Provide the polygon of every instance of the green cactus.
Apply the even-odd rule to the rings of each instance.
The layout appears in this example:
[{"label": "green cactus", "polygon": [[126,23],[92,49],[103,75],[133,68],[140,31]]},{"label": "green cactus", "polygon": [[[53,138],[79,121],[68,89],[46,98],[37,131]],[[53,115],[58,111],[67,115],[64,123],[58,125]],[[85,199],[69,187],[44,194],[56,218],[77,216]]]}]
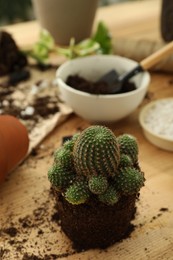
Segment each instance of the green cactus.
[{"label": "green cactus", "polygon": [[74,169],[73,157],[72,153],[75,141],[76,141],[79,135],[79,133],[78,133],[74,135],[71,140],[66,141],[63,146],[56,150],[54,154],[54,157],[55,163],[60,165],[65,168],[70,170]]},{"label": "green cactus", "polygon": [[129,155],[134,163],[138,160],[138,146],[136,138],[134,136],[126,134],[122,134],[124,135],[120,135],[117,139],[118,142],[120,146],[120,153],[123,154]]},{"label": "green cactus", "polygon": [[100,175],[110,176],[114,175],[119,163],[119,158],[120,156],[119,151],[119,147],[115,136],[112,131],[105,127],[101,126],[92,126],[84,130],[79,137],[75,143],[73,152],[74,164],[76,172],[80,175],[84,175],[88,177],[95,175],[95,176]]},{"label": "green cactus", "polygon": [[70,203],[76,205],[78,205],[86,202],[90,195],[90,194],[87,183],[85,180],[81,180],[74,183],[66,190],[65,195],[66,200]]},{"label": "green cactus", "polygon": [[108,205],[115,205],[121,196],[126,195],[126,196],[138,193],[140,189],[144,184],[145,179],[143,173],[141,173],[138,161],[138,146],[135,137],[126,134],[116,137],[111,130],[106,127],[97,125],[95,126],[91,126],[86,129],[80,134],[74,135],[72,139],[64,143],[62,147],[57,150],[54,155],[54,163],[48,174],[48,179],[55,188],[58,189],[69,203],[76,205],[86,202],[93,198],[98,199],[99,201]]},{"label": "green cactus", "polygon": [[119,194],[113,185],[110,185],[106,191],[105,192],[105,193],[98,195],[98,197],[99,201],[100,201],[108,205],[113,205],[117,203],[119,199],[120,195],[119,197]]},{"label": "green cactus", "polygon": [[90,178],[88,184],[90,191],[94,194],[101,194],[105,192],[108,186],[108,182],[106,177],[101,175],[97,176],[94,176]]},{"label": "green cactus", "polygon": [[80,133],[77,133],[73,135],[72,139],[67,141],[64,143],[64,147],[66,148],[72,152],[73,150],[74,145],[77,139],[80,135]]},{"label": "green cactus", "polygon": [[72,153],[70,149],[68,147],[64,147],[64,146],[55,151],[54,158],[56,164],[60,165],[65,168],[69,170],[74,168],[73,159]]},{"label": "green cactus", "polygon": [[120,168],[118,173],[115,179],[116,187],[116,188],[121,194],[125,195],[129,195],[133,194],[138,193],[140,189],[144,184],[145,179],[143,173],[139,171],[134,168],[128,167],[124,168]]},{"label": "green cactus", "polygon": [[74,179],[76,175],[76,174],[66,169],[60,165],[53,164],[53,166],[49,169],[48,174],[48,178],[50,182],[56,189],[61,190],[65,187],[69,185]]},{"label": "green cactus", "polygon": [[120,155],[120,159],[119,168],[123,167],[121,168],[128,167],[132,167],[133,165],[132,159],[127,155],[126,154],[122,154]]}]

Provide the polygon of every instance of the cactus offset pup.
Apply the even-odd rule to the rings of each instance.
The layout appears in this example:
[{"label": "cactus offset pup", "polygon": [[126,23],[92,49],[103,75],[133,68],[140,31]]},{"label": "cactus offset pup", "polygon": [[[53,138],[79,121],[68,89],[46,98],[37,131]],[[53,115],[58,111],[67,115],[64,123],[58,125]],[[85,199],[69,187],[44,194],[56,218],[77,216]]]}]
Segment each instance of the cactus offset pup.
[{"label": "cactus offset pup", "polygon": [[124,237],[130,227],[130,221],[134,218],[135,212],[135,203],[141,188],[144,184],[145,179],[143,173],[140,169],[138,159],[138,145],[135,137],[126,134],[116,137],[112,131],[106,127],[97,125],[89,127],[79,134],[74,135],[72,139],[64,143],[65,144],[54,153],[54,162],[48,173],[48,177],[55,195],[58,211],[61,221],[61,227],[66,234],[73,242],[75,247],[84,249],[91,248],[104,248],[118,241]]}]

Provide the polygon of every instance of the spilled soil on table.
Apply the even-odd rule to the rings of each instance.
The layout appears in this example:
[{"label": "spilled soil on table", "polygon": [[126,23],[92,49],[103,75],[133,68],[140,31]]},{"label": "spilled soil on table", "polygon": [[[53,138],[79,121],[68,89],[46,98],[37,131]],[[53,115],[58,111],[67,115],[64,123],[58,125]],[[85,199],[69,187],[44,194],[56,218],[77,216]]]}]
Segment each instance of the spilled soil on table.
[{"label": "spilled soil on table", "polygon": [[[29,260],[47,260],[63,258],[76,253],[76,251],[72,249],[69,242],[69,249],[65,246],[57,250],[63,252],[60,254],[55,254],[51,253],[51,248],[54,243],[51,239],[45,239],[46,235],[53,233],[57,233],[59,223],[59,216],[53,205],[52,193],[47,190],[43,191],[43,196],[45,196],[45,202],[40,204],[35,198],[35,203],[39,205],[30,214],[23,217],[19,217],[14,220],[14,216],[8,217],[6,223],[3,223],[0,230],[0,241],[3,241],[0,244],[0,260],[11,259],[11,255],[15,254],[14,259]],[[28,253],[34,248],[37,253]],[[34,239],[30,239],[32,234],[34,234]],[[38,248],[44,247],[43,252]],[[58,248],[59,241],[56,241]]]}]

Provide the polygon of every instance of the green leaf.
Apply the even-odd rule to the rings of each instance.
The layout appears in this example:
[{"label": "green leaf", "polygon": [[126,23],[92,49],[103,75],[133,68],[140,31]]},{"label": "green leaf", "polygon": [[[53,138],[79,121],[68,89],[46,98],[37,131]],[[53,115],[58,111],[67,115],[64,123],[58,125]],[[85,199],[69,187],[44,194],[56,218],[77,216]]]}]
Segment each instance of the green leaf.
[{"label": "green leaf", "polygon": [[75,39],[73,38],[71,38],[70,42],[69,47],[65,48],[58,48],[57,51],[58,54],[61,54],[65,56],[70,59],[72,59],[76,57],[75,50],[74,52],[75,44]]},{"label": "green leaf", "polygon": [[103,22],[99,22],[96,32],[93,36],[92,39],[98,43],[100,44],[101,53],[104,54],[110,54],[112,51],[112,44],[111,40],[112,40],[109,32],[108,29]]},{"label": "green leaf", "polygon": [[31,50],[27,51],[25,51],[25,54],[31,57],[39,63],[41,63],[43,64],[47,62],[49,57],[49,53],[53,51],[54,51],[55,47],[54,39],[53,38],[50,34],[49,32],[44,29],[40,32],[40,36],[38,42],[36,42],[33,46]]},{"label": "green leaf", "polygon": [[75,45],[75,41],[73,37],[70,41],[70,44],[68,48],[58,48],[58,54],[62,54],[66,56],[67,58],[72,59],[77,57],[81,57],[94,54],[99,52],[100,48],[100,44],[91,39],[90,38],[86,39]]},{"label": "green leaf", "polygon": [[89,38],[89,39],[84,40],[80,42],[80,43],[76,45],[74,50],[77,56],[85,56],[97,53],[98,51],[99,53],[100,48],[100,44],[95,41],[94,40]]},{"label": "green leaf", "polygon": [[43,29],[40,33],[39,43],[43,45],[49,50],[50,50],[50,51],[54,49],[55,45],[54,39],[53,38],[49,32],[47,30]]}]

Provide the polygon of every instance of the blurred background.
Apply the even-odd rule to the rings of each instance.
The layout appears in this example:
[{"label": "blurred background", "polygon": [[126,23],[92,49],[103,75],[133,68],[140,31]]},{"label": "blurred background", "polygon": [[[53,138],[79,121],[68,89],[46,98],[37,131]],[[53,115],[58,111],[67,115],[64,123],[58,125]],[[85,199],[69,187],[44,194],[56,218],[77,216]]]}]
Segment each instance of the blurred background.
[{"label": "blurred background", "polygon": [[[0,26],[7,25],[5,24],[10,24],[19,22],[26,21],[34,19],[34,15],[32,6],[31,1],[32,0],[0,0]],[[109,5],[120,2],[133,1],[142,1],[140,0],[100,0],[100,6]]]}]

